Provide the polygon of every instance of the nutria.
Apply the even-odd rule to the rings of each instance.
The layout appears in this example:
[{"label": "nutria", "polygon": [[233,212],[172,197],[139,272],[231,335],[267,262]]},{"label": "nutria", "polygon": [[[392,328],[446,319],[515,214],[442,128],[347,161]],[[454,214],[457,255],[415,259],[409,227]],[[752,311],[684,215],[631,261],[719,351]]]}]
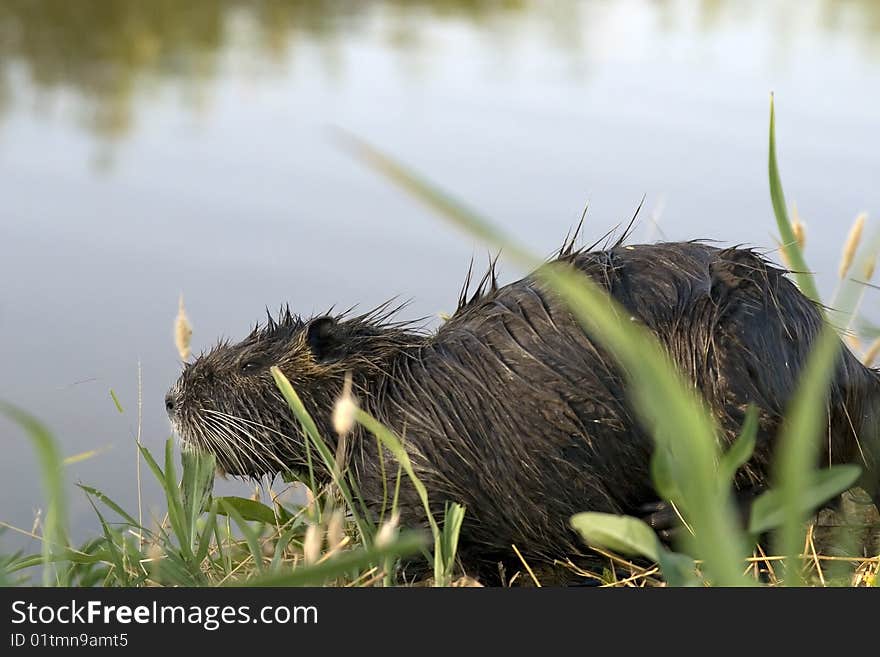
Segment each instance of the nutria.
[{"label": "nutria", "polygon": [[[349,372],[361,406],[405,439],[406,449],[438,515],[448,499],[467,507],[458,551],[465,571],[484,576],[511,559],[513,544],[531,564],[588,553],[568,524],[572,514],[585,510],[635,514],[657,501],[649,470],[652,442],[630,406],[623,371],[597,346],[560,300],[533,275],[499,288],[492,266],[470,297],[466,285],[455,313],[432,334],[395,318],[386,305],[372,313],[300,318],[286,309],[236,344],[222,343],[187,366],[166,398],[166,407],[182,441],[215,454],[222,472],[251,478],[281,471],[303,471],[306,465],[302,434],[269,372],[276,364],[295,387],[326,440],[335,446],[330,413]],[[749,403],[759,408],[759,431],[754,456],[735,478],[738,490],[761,490],[768,482],[774,440],[811,346],[824,321],[818,308],[777,268],[752,249],[718,248],[697,241],[628,246],[620,242],[602,250],[575,249],[569,241],[557,257],[588,275],[653,332],[705,397],[728,443],[737,435]],[[864,486],[877,496],[879,440],[877,424],[879,377],[844,348],[831,389],[823,463],[855,462],[864,466]],[[368,506],[378,513],[388,490],[382,479],[391,455],[379,456],[376,439],[355,432],[348,465]],[[399,494],[402,524],[424,525],[424,510],[413,488],[405,481]]]}]

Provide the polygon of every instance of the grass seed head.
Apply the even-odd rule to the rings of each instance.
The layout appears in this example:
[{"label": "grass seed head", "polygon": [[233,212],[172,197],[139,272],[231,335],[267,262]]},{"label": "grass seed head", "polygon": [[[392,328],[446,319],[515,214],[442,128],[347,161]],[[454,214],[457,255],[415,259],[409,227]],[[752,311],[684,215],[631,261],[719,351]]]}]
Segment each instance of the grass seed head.
[{"label": "grass seed head", "polygon": [[399,512],[395,511],[389,519],[385,521],[379,529],[376,535],[375,543],[377,547],[383,547],[389,545],[396,538],[398,529],[399,517]]},{"label": "grass seed head", "polygon": [[348,435],[353,429],[355,424],[358,407],[357,403],[352,393],[352,381],[350,372],[346,377],[342,393],[335,403],[332,416],[332,421],[334,429],[338,435],[343,436]]},{"label": "grass seed head", "polygon": [[307,529],[303,543],[303,550],[304,560],[306,564],[313,564],[317,562],[321,556],[322,540],[322,532],[320,527],[316,524],[310,524]]},{"label": "grass seed head", "polygon": [[876,268],[877,256],[875,255],[874,257],[870,258],[867,262],[863,271],[864,279],[868,283],[873,277]]},{"label": "grass seed head", "polygon": [[183,299],[182,293],[179,299],[179,307],[177,316],[175,322],[175,328],[174,332],[175,338],[175,342],[180,358],[185,361],[189,359],[191,352],[190,346],[192,334],[192,328],[186,314]]},{"label": "grass seed head", "polygon": [[848,272],[851,266],[860,242],[867,215],[863,213],[858,215],[849,233],[844,247],[840,264],[839,273],[840,279],[845,279]]},{"label": "grass seed head", "polygon": [[327,532],[327,542],[329,550],[333,550],[339,547],[345,537],[344,518],[343,512],[337,508],[331,515],[328,521]]},{"label": "grass seed head", "polygon": [[857,335],[853,334],[847,334],[844,339],[851,349],[855,351],[860,350],[861,346],[861,340]]}]

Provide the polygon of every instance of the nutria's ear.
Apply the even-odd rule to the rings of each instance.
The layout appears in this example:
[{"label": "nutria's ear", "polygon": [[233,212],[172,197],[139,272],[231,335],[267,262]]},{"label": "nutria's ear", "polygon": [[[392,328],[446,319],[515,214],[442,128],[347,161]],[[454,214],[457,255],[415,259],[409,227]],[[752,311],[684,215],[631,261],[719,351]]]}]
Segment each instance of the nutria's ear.
[{"label": "nutria's ear", "polygon": [[323,316],[311,320],[306,327],[306,341],[313,355],[316,360],[321,360],[335,347],[337,323],[334,318],[327,316]]}]

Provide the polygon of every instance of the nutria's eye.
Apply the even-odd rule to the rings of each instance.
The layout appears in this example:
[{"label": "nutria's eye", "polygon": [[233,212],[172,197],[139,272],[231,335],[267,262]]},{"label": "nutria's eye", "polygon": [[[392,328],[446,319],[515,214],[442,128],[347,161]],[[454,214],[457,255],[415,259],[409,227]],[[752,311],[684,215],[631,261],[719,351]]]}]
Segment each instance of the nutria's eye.
[{"label": "nutria's eye", "polygon": [[255,373],[262,368],[262,363],[254,360],[246,361],[240,366],[240,372],[247,375]]}]

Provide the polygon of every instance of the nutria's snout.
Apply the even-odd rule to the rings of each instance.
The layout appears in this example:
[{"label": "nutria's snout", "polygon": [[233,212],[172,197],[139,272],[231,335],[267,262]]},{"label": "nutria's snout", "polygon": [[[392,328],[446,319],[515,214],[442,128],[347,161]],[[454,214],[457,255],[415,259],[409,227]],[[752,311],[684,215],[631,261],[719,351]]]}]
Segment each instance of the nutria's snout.
[{"label": "nutria's snout", "polygon": [[186,446],[215,454],[219,468],[227,474],[251,477],[296,471],[309,466],[302,428],[293,416],[271,373],[271,368],[276,365],[291,382],[322,431],[325,441],[332,444],[334,435],[329,429],[330,412],[348,371],[356,370],[367,377],[385,370],[388,359],[423,337],[406,330],[405,325],[381,324],[389,311],[381,309],[360,317],[343,314],[335,317],[324,315],[305,320],[284,308],[279,314],[256,326],[250,334],[238,343],[222,342],[186,365],[178,380],[165,396],[166,411],[179,438]]}]

